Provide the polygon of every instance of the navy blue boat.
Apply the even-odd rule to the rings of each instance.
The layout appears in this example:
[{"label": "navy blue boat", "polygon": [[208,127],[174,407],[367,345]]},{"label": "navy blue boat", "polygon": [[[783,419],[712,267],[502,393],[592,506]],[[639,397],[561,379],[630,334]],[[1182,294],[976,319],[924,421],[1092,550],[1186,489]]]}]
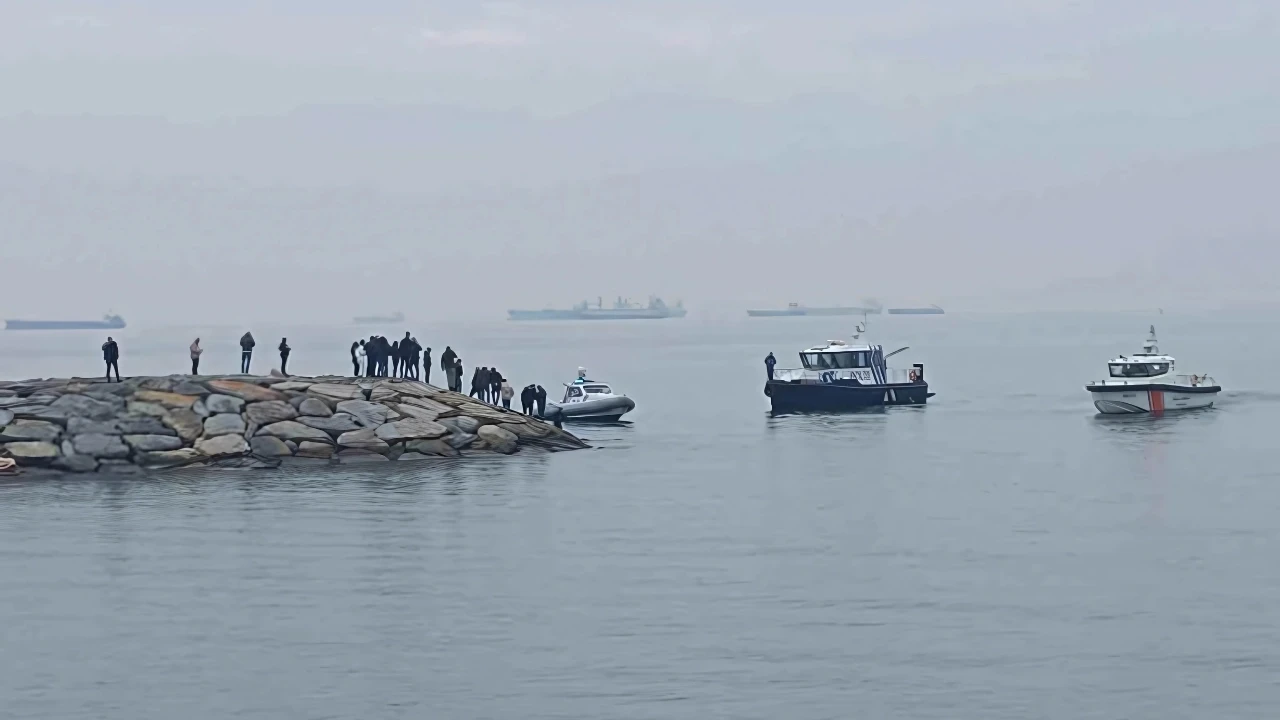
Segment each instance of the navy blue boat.
[{"label": "navy blue boat", "polygon": [[886,355],[881,345],[850,345],[840,341],[829,341],[826,345],[814,347],[800,352],[801,369],[775,369],[773,377],[766,382],[764,392],[770,398],[773,412],[804,411],[851,411],[877,407],[904,405],[923,405],[933,396],[925,379],[923,365],[916,364],[905,370],[895,370],[888,367],[887,359],[909,348],[905,347]]}]

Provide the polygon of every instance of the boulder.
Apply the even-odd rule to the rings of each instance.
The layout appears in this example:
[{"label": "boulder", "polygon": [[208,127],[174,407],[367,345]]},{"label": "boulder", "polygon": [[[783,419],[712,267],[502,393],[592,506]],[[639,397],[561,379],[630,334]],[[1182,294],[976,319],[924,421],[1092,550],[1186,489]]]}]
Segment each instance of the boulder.
[{"label": "boulder", "polygon": [[62,429],[59,425],[45,421],[33,420],[15,420],[0,431],[0,443],[9,442],[46,442],[53,443],[57,441],[62,433]]},{"label": "boulder", "polygon": [[380,385],[371,389],[369,394],[367,400],[376,402],[397,401],[401,395],[395,389],[386,385]]},{"label": "boulder", "polygon": [[203,419],[211,414],[207,407],[205,400],[202,398],[194,403],[191,409],[193,413]]},{"label": "boulder", "polygon": [[305,391],[313,385],[314,383],[297,381],[286,381],[273,384],[270,386],[272,390],[283,392],[296,391]]},{"label": "boulder", "polygon": [[298,443],[291,440],[284,441],[286,446],[289,450],[291,454],[297,451],[298,447]]},{"label": "boulder", "polygon": [[401,407],[408,406],[415,406],[440,414],[454,409],[450,406],[430,399],[408,396],[401,398]]},{"label": "boulder", "polygon": [[472,434],[476,433],[481,425],[479,421],[467,416],[458,416],[460,417],[444,418],[437,420],[439,424],[443,425],[456,433]]},{"label": "boulder", "polygon": [[4,450],[20,465],[46,465],[51,463],[61,455],[59,446],[50,442],[42,441],[18,441],[3,445]]},{"label": "boulder", "polygon": [[435,421],[439,414],[438,412],[413,405],[401,403],[396,406],[397,411],[402,415],[408,417],[426,421]]},{"label": "boulder", "polygon": [[207,437],[197,442],[194,449],[211,458],[238,457],[247,454],[250,449],[248,444],[243,437],[237,434],[226,434],[213,437]]},{"label": "boulder", "polygon": [[163,425],[175,432],[184,440],[188,442],[193,442],[203,434],[203,418],[191,409],[177,409],[171,411],[162,419]]},{"label": "boulder", "polygon": [[276,437],[282,440],[289,440],[300,442],[308,440],[319,442],[332,442],[330,435],[324,430],[308,426],[296,421],[289,420],[270,424],[257,431],[257,435],[264,435]]},{"label": "boulder", "polygon": [[0,408],[4,408],[13,409],[25,407],[46,407],[61,398],[53,395],[34,395],[26,397],[14,397],[0,398]]},{"label": "boulder", "polygon": [[381,462],[387,462],[388,458],[381,454],[373,451],[355,448],[338,451],[337,456],[342,463]]},{"label": "boulder", "polygon": [[513,454],[518,448],[518,439],[515,434],[496,425],[486,425],[479,428],[477,435],[484,444],[485,448],[503,454]]},{"label": "boulder", "polygon": [[439,439],[432,440],[416,440],[406,443],[405,448],[407,452],[401,459],[406,459],[409,454],[419,454],[423,456],[456,457],[461,453],[446,441]]},{"label": "boulder", "polygon": [[84,395],[69,394],[64,395],[49,403],[48,408],[62,410],[69,417],[75,416],[95,420],[111,420],[117,413],[120,407],[113,403],[92,398]]},{"label": "boulder", "polygon": [[333,415],[333,411],[323,402],[316,398],[304,398],[301,403],[295,406],[299,415],[318,417],[329,417]]},{"label": "boulder", "polygon": [[127,417],[116,421],[115,425],[121,434],[142,434],[175,435],[176,433],[164,424],[162,418],[145,417]]},{"label": "boulder", "polygon": [[362,427],[371,428],[376,427],[388,421],[399,417],[398,413],[381,404],[364,400],[349,400],[337,403],[337,411],[351,415]]},{"label": "boulder", "polygon": [[307,393],[315,397],[327,399],[336,402],[351,400],[363,399],[364,395],[360,387],[354,384],[316,383],[308,388]]},{"label": "boulder", "polygon": [[447,444],[456,449],[461,449],[469,446],[476,440],[478,436],[472,433],[454,433],[443,439]]},{"label": "boulder", "polygon": [[216,394],[208,396],[204,400],[204,404],[207,410],[210,415],[224,413],[230,413],[239,414],[242,410],[245,403],[242,399],[228,395],[220,395]]},{"label": "boulder", "polygon": [[136,452],[155,452],[182,449],[183,443],[180,438],[168,435],[124,435],[122,440]]},{"label": "boulder", "polygon": [[450,434],[449,428],[432,421],[410,418],[386,423],[376,428],[376,436],[388,443],[392,444],[409,440],[424,439],[435,439]]},{"label": "boulder", "polygon": [[153,377],[144,379],[137,385],[140,390],[156,391],[191,396],[203,396],[210,393],[206,388],[186,376],[170,376],[168,377]]},{"label": "boulder", "polygon": [[225,413],[210,416],[203,421],[203,436],[208,437],[214,437],[224,435],[243,435],[246,430],[245,421],[237,414]]},{"label": "boulder", "polygon": [[335,437],[343,433],[360,429],[360,426],[353,417],[344,413],[340,413],[329,417],[299,417],[298,422],[313,428],[319,429]]},{"label": "boulder", "polygon": [[433,397],[439,394],[443,391],[418,381],[402,381],[391,386],[403,397],[409,397],[428,398]]},{"label": "boulder", "polygon": [[244,413],[248,420],[259,425],[266,425],[293,419],[297,417],[297,411],[286,401],[267,401],[252,403],[248,405]]},{"label": "boulder", "polygon": [[5,409],[0,409],[0,427],[7,425],[14,420],[14,415],[12,411]]},{"label": "boulder", "polygon": [[111,420],[103,421],[97,421],[74,417],[68,419],[67,432],[73,435],[84,434],[120,434],[121,431],[116,421]]},{"label": "boulder", "polygon": [[201,462],[209,459],[204,454],[194,448],[183,448],[173,450],[143,453],[135,454],[135,462],[145,467],[155,469],[165,469],[181,467]]},{"label": "boulder", "polygon": [[91,456],[100,460],[105,459],[123,459],[128,457],[130,452],[128,447],[122,442],[121,437],[117,435],[97,434],[74,435],[72,442],[76,454]]},{"label": "boulder", "polygon": [[158,404],[131,400],[127,405],[128,413],[134,415],[143,415],[155,417],[162,417],[168,412],[168,408]]},{"label": "boulder", "polygon": [[540,423],[531,422],[529,423],[505,423],[497,426],[515,434],[518,438],[525,439],[535,439],[547,437],[551,431],[547,426]]},{"label": "boulder", "polygon": [[207,382],[208,387],[216,393],[233,396],[249,402],[287,401],[287,396],[276,390],[265,388],[251,383],[233,380],[224,380],[220,379]]},{"label": "boulder", "polygon": [[411,462],[431,459],[429,456],[420,454],[415,452],[404,452],[398,459],[399,462]]},{"label": "boulder", "polygon": [[295,454],[297,457],[329,459],[333,454],[335,450],[330,444],[305,441],[298,444],[298,448]]},{"label": "boulder", "polygon": [[64,454],[53,461],[53,467],[67,472],[80,473],[85,473],[94,472],[98,466],[98,461],[91,457],[83,455],[71,454]]},{"label": "boulder", "polygon": [[380,453],[386,453],[390,448],[389,444],[376,436],[374,430],[367,428],[344,433],[338,438],[337,442],[340,447],[346,449],[357,449]]},{"label": "boulder", "polygon": [[190,409],[199,398],[195,396],[183,395],[155,390],[141,390],[134,394],[134,400],[159,405],[168,409]]},{"label": "boulder", "polygon": [[250,442],[251,453],[257,456],[272,457],[291,456],[292,452],[283,440],[272,436],[258,436],[252,438]]}]

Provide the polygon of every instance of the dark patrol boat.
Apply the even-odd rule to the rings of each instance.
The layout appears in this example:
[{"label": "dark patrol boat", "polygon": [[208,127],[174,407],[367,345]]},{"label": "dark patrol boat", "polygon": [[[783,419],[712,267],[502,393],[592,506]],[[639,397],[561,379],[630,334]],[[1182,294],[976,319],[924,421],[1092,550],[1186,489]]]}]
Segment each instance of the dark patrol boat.
[{"label": "dark patrol boat", "polygon": [[876,407],[926,404],[927,399],[934,396],[925,380],[923,364],[915,364],[906,369],[891,369],[887,363],[888,359],[908,349],[904,347],[886,354],[882,345],[854,344],[833,340],[800,352],[801,369],[775,369],[773,377],[766,382],[764,392],[771,400],[773,412],[804,411],[851,411]]}]

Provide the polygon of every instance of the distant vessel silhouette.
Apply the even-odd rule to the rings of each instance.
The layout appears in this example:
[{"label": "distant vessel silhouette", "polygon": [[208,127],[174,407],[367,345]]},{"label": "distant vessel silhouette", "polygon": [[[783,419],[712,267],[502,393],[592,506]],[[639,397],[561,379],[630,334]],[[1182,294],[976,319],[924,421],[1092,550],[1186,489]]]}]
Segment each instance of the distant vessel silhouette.
[{"label": "distant vessel silhouette", "polygon": [[887,313],[891,315],[937,315],[944,314],[944,310],[936,305],[924,308],[888,308]]},{"label": "distant vessel silhouette", "polygon": [[352,320],[356,324],[368,325],[369,324],[385,324],[403,322],[405,318],[402,312],[398,311],[389,316],[372,316],[356,317]]},{"label": "distant vessel silhouette", "polygon": [[74,330],[97,329],[121,329],[126,327],[126,322],[120,315],[108,314],[99,321],[73,321],[57,320],[47,321],[14,319],[6,320],[5,330]]},{"label": "distant vessel silhouette", "polygon": [[646,307],[619,297],[611,308],[605,308],[600,297],[595,305],[582,302],[569,309],[519,310],[508,310],[509,319],[515,321],[554,320],[585,320],[682,318],[687,314],[681,302],[669,307],[661,298],[651,297]]},{"label": "distant vessel silhouette", "polygon": [[800,305],[796,303],[790,303],[786,309],[772,309],[746,310],[749,317],[790,317],[813,316],[849,316],[856,315],[877,314],[881,312],[880,307],[857,307],[853,306],[823,307],[809,307]]}]

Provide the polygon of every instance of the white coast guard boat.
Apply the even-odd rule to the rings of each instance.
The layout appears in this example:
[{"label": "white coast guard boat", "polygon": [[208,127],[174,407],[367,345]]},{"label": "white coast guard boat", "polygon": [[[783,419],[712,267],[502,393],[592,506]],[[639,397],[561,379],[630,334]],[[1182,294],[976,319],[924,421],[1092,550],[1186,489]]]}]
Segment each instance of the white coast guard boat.
[{"label": "white coast guard boat", "polygon": [[1108,363],[1109,377],[1105,380],[1089,383],[1086,387],[1098,412],[1106,414],[1128,414],[1147,413],[1159,415],[1169,411],[1211,407],[1222,389],[1211,376],[1205,375],[1175,374],[1175,358],[1159,352],[1154,325],[1141,352],[1130,356],[1119,355]]}]

